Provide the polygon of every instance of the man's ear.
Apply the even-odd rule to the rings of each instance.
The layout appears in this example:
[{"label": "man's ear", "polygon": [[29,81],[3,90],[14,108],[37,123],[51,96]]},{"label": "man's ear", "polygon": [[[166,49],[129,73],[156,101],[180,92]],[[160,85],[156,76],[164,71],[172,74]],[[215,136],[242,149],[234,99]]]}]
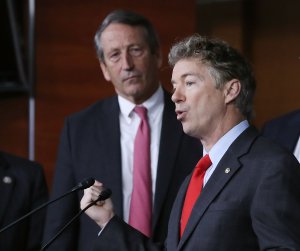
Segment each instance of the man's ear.
[{"label": "man's ear", "polygon": [[227,104],[235,100],[239,94],[241,90],[241,85],[240,81],[236,79],[232,79],[225,84],[224,89],[225,103]]},{"label": "man's ear", "polygon": [[102,61],[98,61],[100,62],[100,67],[102,71],[104,77],[107,81],[111,81],[110,75],[107,69],[107,68],[106,64]]}]

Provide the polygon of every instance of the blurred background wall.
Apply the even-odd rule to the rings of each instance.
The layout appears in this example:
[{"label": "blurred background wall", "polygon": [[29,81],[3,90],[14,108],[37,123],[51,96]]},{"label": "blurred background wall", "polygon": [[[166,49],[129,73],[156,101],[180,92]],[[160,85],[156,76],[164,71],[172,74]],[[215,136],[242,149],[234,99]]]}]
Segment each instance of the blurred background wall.
[{"label": "blurred background wall", "polygon": [[[164,62],[161,72],[162,83],[167,89],[171,89],[170,81],[171,71],[167,64],[167,54],[170,47],[174,42],[188,35],[198,32],[203,35],[218,37],[227,41],[242,52],[250,60],[253,65],[257,81],[257,93],[255,101],[256,119],[252,122],[259,128],[268,120],[287,112],[300,108],[300,87],[299,83],[300,61],[300,1],[296,0],[275,1],[269,0],[262,1],[258,0],[155,0],[149,1],[127,0],[43,0],[36,1],[35,60],[35,101],[35,159],[44,165],[49,186],[51,186],[60,132],[63,125],[64,117],[89,105],[97,100],[115,94],[112,86],[103,79],[94,50],[93,37],[95,31],[102,20],[110,11],[119,8],[124,8],[139,12],[147,17],[152,21],[160,36],[164,58]],[[0,90],[0,149],[17,154],[28,158],[28,92],[5,92]],[[27,0],[13,0],[24,7],[23,11],[27,13],[28,5]],[[1,33],[1,46],[3,50],[3,37]],[[27,16],[22,16],[26,20]]]}]

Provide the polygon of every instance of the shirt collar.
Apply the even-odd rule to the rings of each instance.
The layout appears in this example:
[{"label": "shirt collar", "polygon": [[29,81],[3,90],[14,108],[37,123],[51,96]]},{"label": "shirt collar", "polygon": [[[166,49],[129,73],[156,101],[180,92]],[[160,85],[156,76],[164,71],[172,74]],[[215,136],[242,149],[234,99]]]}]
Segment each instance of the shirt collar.
[{"label": "shirt collar", "polygon": [[[249,123],[246,119],[235,126],[219,139],[216,144],[212,147],[209,153],[210,158],[214,166],[218,166],[217,165],[230,146],[241,133],[249,127]],[[205,149],[203,147],[203,156],[207,153]]]},{"label": "shirt collar", "polygon": [[[151,97],[141,104],[139,104],[145,107],[146,107],[148,111],[148,115],[151,119],[156,116],[157,107],[163,106],[164,102],[164,96],[162,86],[161,88],[161,84],[156,91]],[[128,100],[118,95],[118,100],[120,108],[121,115],[125,118],[128,123],[132,122],[131,121],[131,113],[136,105]]]}]

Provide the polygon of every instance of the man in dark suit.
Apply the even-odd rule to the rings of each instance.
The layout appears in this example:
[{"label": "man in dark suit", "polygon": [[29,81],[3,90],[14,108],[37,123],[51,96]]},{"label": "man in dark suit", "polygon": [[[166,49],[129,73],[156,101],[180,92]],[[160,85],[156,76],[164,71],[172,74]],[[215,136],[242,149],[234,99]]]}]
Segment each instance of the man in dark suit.
[{"label": "man in dark suit", "polygon": [[[66,120],[61,136],[61,142],[59,147],[57,165],[52,190],[52,199],[74,186],[85,177],[93,177],[104,182],[113,191],[112,199],[115,206],[115,210],[121,218],[128,222],[132,182],[133,143],[139,119],[132,111],[136,105],[142,105],[148,109],[148,115],[151,131],[151,167],[153,194],[152,233],[152,239],[156,241],[163,241],[166,236],[168,221],[172,205],[180,185],[184,178],[192,169],[202,155],[202,146],[200,141],[184,134],[180,122],[176,121],[175,108],[170,95],[161,86],[159,82],[159,70],[162,59],[157,35],[149,21],[139,14],[126,11],[116,11],[109,14],[101,24],[95,36],[95,42],[101,68],[106,80],[112,82],[118,95],[100,101],[86,109],[70,116]],[[87,251],[92,249],[93,241],[99,230],[97,226],[88,216],[84,215],[75,223],[50,246],[48,250],[76,250]],[[46,228],[44,238],[44,244],[56,234],[59,230],[79,209],[79,204],[82,194],[74,194],[48,208]]]},{"label": "man in dark suit", "polygon": [[[177,118],[182,123],[184,132],[201,140],[205,156],[197,165],[192,175],[188,176],[183,183],[175,200],[169,221],[168,234],[165,244],[168,251],[197,251],[256,251],[260,250],[293,251],[300,250],[300,181],[300,166],[295,157],[289,152],[260,135],[256,129],[248,124],[252,114],[252,105],[255,89],[255,82],[250,65],[238,52],[223,41],[193,35],[174,45],[169,54],[169,63],[173,66],[172,81],[174,89],[172,99],[175,103]],[[102,228],[95,244],[94,251],[129,250],[160,250],[164,248],[155,244],[140,233],[123,222],[113,210],[113,203],[109,200],[99,202],[85,212]],[[96,200],[106,184],[97,181],[94,186],[85,190],[81,203],[82,208]]]},{"label": "man in dark suit", "polygon": [[286,148],[290,151],[294,153],[295,157],[300,161],[300,110],[297,110],[284,115],[283,115],[268,122],[263,126],[262,130],[262,134],[267,137],[280,144]]},{"label": "man in dark suit", "polygon": [[[42,204],[48,200],[48,193],[47,186],[42,166],[37,163],[8,153],[0,152],[0,192],[1,196],[0,211],[0,229],[3,228]],[[7,251],[35,251],[40,250],[41,241],[43,230],[45,214],[45,210],[44,210],[38,212],[33,216],[22,221],[0,233],[0,250]]]}]

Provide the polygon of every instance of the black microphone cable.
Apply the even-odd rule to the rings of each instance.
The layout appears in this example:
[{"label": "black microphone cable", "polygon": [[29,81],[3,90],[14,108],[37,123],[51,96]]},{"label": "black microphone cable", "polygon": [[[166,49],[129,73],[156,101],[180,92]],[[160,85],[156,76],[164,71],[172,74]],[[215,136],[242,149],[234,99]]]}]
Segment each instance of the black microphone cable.
[{"label": "black microphone cable", "polygon": [[69,221],[67,223],[63,228],[61,228],[59,232],[43,246],[40,250],[41,251],[47,250],[45,249],[60,236],[65,230],[66,229],[78,218],[89,208],[92,206],[93,206],[99,201],[103,201],[107,199],[111,196],[112,192],[110,189],[106,189],[102,191],[97,199],[98,200],[93,201],[89,204],[83,209],[81,210]]}]

